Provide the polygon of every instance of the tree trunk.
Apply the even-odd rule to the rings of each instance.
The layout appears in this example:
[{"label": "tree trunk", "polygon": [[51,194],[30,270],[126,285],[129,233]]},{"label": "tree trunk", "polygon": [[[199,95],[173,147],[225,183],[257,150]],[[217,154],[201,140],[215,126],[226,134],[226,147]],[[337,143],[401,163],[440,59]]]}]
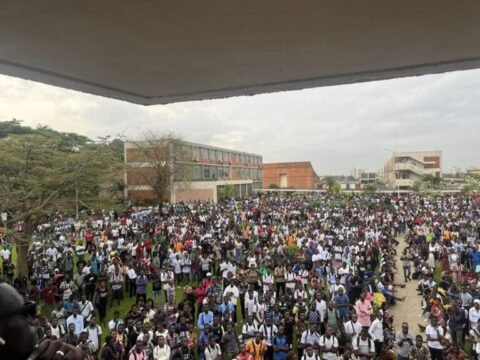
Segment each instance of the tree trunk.
[{"label": "tree trunk", "polygon": [[29,242],[17,241],[16,247],[17,253],[17,275],[19,278],[23,277],[27,277],[28,279],[29,271],[28,264],[28,260]]},{"label": "tree trunk", "polygon": [[78,183],[76,180],[75,191],[75,201],[76,217],[76,221],[80,220],[79,219],[79,196],[78,187]]},{"label": "tree trunk", "polygon": [[24,276],[28,278],[29,273],[28,260],[29,245],[31,237],[33,233],[33,223],[30,217],[24,220],[24,224],[23,233],[22,239],[17,239],[16,243],[17,255],[17,276],[20,277],[24,277]]}]

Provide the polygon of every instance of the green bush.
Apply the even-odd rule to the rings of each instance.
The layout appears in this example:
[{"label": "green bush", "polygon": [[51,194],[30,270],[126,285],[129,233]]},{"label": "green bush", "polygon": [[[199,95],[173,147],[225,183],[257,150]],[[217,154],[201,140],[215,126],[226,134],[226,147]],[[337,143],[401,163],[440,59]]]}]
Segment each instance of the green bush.
[{"label": "green bush", "polygon": [[290,258],[294,258],[300,250],[298,246],[294,244],[287,246],[287,253],[289,257]]}]

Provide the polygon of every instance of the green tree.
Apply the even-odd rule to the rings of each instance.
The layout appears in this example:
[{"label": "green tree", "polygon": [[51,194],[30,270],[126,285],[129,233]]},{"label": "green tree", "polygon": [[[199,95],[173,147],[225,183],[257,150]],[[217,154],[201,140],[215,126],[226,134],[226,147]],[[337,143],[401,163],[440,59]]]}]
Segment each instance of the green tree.
[{"label": "green tree", "polygon": [[231,199],[234,195],[234,185],[230,184],[227,184],[222,186],[221,190],[219,195],[220,195],[221,200],[226,199]]},{"label": "green tree", "polygon": [[[17,270],[20,275],[28,274],[27,260],[29,241],[35,226],[52,208],[57,208],[63,192],[67,190],[71,183],[62,168],[64,157],[62,153],[54,149],[54,143],[42,136],[36,135],[12,135],[0,141],[0,151],[2,158],[0,165],[0,204],[10,217],[5,225],[6,234],[15,240],[17,247]],[[10,231],[16,223],[23,223],[23,232]]]},{"label": "green tree", "polygon": [[375,182],[370,183],[366,184],[364,188],[363,187],[364,192],[372,194],[373,193],[375,193],[378,189],[378,184]]},{"label": "green tree", "polygon": [[412,189],[414,192],[418,192],[422,189],[423,183],[421,180],[416,180],[418,181],[415,181],[412,187]]},{"label": "green tree", "polygon": [[4,138],[10,135],[27,134],[31,134],[35,131],[32,128],[28,127],[22,126],[22,120],[13,119],[12,120],[6,121],[0,121],[0,138]]},{"label": "green tree", "polygon": [[269,185],[269,189],[279,189],[279,186],[276,184],[273,183]]},{"label": "green tree", "polygon": [[428,174],[424,176],[422,180],[426,185],[429,189],[439,190],[441,183],[441,179],[439,176],[435,176],[431,174]]},{"label": "green tree", "polygon": [[[2,158],[0,165],[0,203],[3,211],[7,211],[8,219],[5,225],[7,237],[11,238],[15,241],[17,248],[17,270],[19,275],[24,276],[28,274],[28,267],[27,262],[29,242],[36,226],[46,220],[46,216],[52,212],[59,211],[68,214],[83,199],[95,200],[96,205],[101,204],[98,182],[106,164],[94,158],[93,152],[100,153],[99,149],[87,152],[80,149],[76,152],[64,151],[64,147],[58,147],[58,139],[36,133],[24,135],[12,135],[0,140],[0,151]],[[14,225],[21,223],[23,229],[20,233],[14,229]]]},{"label": "green tree", "polygon": [[323,183],[324,187],[327,191],[328,193],[333,194],[338,194],[341,190],[340,184],[332,177],[329,176],[329,177],[324,178]]},{"label": "green tree", "polygon": [[[115,201],[119,199],[118,192],[123,182],[123,163],[106,141],[100,141],[102,142],[89,144],[76,151],[67,153],[64,161],[65,172],[67,172],[72,180],[73,192],[72,199],[74,199],[75,213],[75,218],[79,220],[79,213],[81,208],[87,208],[94,209],[107,206],[111,207],[115,206]],[[114,194],[117,195],[113,198],[109,196]],[[112,193],[113,188],[118,191]]]},{"label": "green tree", "polygon": [[463,193],[472,194],[476,194],[480,193],[480,179],[477,177],[471,176],[467,176],[465,179],[465,185],[462,190]]}]

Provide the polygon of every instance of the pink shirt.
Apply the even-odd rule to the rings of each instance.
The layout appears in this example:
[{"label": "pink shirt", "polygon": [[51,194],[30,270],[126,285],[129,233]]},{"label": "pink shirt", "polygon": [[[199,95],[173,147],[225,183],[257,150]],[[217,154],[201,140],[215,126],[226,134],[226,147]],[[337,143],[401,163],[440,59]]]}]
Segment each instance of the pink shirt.
[{"label": "pink shirt", "polygon": [[371,305],[370,301],[366,300],[363,303],[360,299],[356,302],[355,306],[356,312],[358,316],[358,320],[362,326],[363,327],[370,326],[371,324],[371,314],[373,313],[373,309]]}]

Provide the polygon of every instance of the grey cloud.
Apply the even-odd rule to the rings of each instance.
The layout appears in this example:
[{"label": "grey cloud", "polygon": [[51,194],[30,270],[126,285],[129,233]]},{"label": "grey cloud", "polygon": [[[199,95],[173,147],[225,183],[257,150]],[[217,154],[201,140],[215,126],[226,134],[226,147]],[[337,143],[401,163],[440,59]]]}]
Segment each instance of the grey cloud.
[{"label": "grey cloud", "polygon": [[108,134],[114,136],[125,131],[128,138],[137,138],[147,129],[155,133],[168,132],[180,134],[187,140],[262,154],[265,162],[311,160],[319,174],[347,174],[354,166],[373,171],[381,168],[389,154],[384,148],[394,149],[397,142],[399,151],[440,149],[444,154],[444,169],[454,166],[480,166],[480,123],[477,119],[480,114],[480,103],[478,99],[480,88],[480,70],[469,71],[392,80],[227,99],[192,102],[150,107],[140,106],[4,76],[0,77],[0,115],[1,119],[20,118],[30,125],[43,124],[64,131],[76,131],[94,138]]}]

